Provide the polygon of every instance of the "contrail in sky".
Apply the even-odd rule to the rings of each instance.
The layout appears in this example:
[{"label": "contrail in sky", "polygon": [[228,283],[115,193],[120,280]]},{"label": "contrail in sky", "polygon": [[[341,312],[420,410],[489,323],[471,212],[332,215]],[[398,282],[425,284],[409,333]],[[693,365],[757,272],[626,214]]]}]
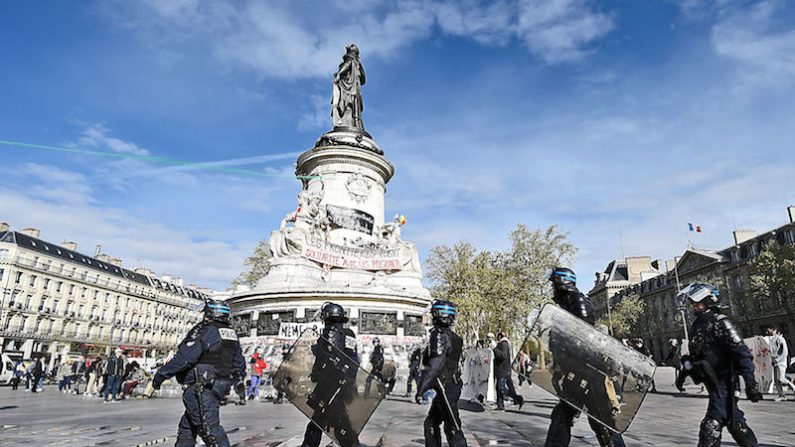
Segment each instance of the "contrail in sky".
[{"label": "contrail in sky", "polygon": [[244,175],[286,178],[321,178],[317,176],[294,176],[279,174],[271,174],[263,172],[232,167],[242,165],[261,163],[295,157],[298,153],[288,153],[258,156],[207,162],[191,162],[163,157],[91,150],[43,145],[14,141],[0,140],[0,146],[14,147],[52,151],[124,159],[134,159],[169,166],[168,170],[202,169]]}]

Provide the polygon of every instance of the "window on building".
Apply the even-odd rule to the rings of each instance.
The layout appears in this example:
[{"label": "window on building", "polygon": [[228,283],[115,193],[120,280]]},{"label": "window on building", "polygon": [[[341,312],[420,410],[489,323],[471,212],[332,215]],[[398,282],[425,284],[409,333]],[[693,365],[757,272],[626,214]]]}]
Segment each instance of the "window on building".
[{"label": "window on building", "polygon": [[46,290],[48,290],[50,282],[51,281],[50,278],[45,278],[43,284],[43,288]]},{"label": "window on building", "polygon": [[7,249],[0,249],[0,261],[6,260],[8,258],[9,254],[9,250]]},{"label": "window on building", "polygon": [[0,268],[0,281],[2,281],[4,277],[4,269],[2,268]]},{"label": "window on building", "polygon": [[36,275],[32,275],[30,276],[29,285],[31,287],[35,287],[36,282],[37,278],[37,276]]},{"label": "window on building", "polygon": [[20,284],[22,279],[23,273],[21,272],[17,272],[16,275],[15,280],[15,284]]},{"label": "window on building", "polygon": [[61,292],[62,287],[63,283],[64,282],[58,281],[56,284],[56,292]]}]

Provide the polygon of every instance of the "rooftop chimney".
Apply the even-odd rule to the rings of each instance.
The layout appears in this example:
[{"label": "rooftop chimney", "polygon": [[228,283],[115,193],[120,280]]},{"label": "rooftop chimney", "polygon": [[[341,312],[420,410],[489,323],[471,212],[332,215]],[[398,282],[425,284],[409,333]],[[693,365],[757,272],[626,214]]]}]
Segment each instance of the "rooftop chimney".
[{"label": "rooftop chimney", "polygon": [[676,261],[672,259],[668,259],[670,260],[666,260],[665,263],[666,271],[668,271],[669,272],[674,270],[676,265]]},{"label": "rooftop chimney", "polygon": [[109,261],[112,265],[120,267],[122,264],[122,260],[119,258],[113,258]]},{"label": "rooftop chimney", "polygon": [[10,229],[10,225],[6,222],[0,222],[0,232],[9,231]]},{"label": "rooftop chimney", "polygon": [[67,241],[65,240],[61,243],[62,247],[72,251],[77,251],[77,243],[72,241]]},{"label": "rooftop chimney", "polygon": [[136,273],[146,275],[152,277],[157,277],[154,272],[150,269],[145,267],[138,267],[134,269],[135,274]]},{"label": "rooftop chimney", "polygon": [[30,227],[26,227],[28,228],[23,228],[21,231],[22,233],[35,238],[39,238],[40,236],[40,230],[36,228]]},{"label": "rooftop chimney", "polygon": [[755,230],[747,229],[740,230],[733,230],[733,234],[736,246],[755,237],[757,234]]},{"label": "rooftop chimney", "polygon": [[[790,221],[790,223],[795,223],[795,205],[792,205],[787,208]],[[0,226],[1,228],[1,224]]]},{"label": "rooftop chimney", "polygon": [[106,254],[99,254],[95,256],[97,257],[96,258],[102,261],[107,263],[111,263],[111,256],[110,256]]}]

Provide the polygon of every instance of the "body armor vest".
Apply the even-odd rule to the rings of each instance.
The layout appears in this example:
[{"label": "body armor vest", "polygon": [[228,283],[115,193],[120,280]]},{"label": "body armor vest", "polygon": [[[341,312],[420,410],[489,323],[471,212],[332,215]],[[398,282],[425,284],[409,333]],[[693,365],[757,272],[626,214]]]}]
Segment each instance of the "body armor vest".
[{"label": "body armor vest", "polygon": [[199,360],[198,365],[207,365],[213,367],[216,377],[229,377],[234,371],[233,364],[235,355],[239,349],[239,341],[235,332],[228,323],[214,321],[207,324],[207,328],[204,335],[205,336],[212,326],[218,330],[222,342],[212,347],[211,350],[204,352]]}]

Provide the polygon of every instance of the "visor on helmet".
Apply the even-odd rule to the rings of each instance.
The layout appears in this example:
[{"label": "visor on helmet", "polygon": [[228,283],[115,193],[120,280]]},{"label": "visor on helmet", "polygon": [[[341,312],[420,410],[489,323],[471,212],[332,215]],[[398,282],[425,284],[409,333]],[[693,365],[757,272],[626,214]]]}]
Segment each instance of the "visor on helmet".
[{"label": "visor on helmet", "polygon": [[706,299],[713,296],[717,297],[719,295],[718,290],[703,284],[690,284],[681,290],[679,294],[680,296],[689,300],[692,302],[701,302]]},{"label": "visor on helmet", "polygon": [[449,303],[445,302],[440,302],[432,304],[432,315],[438,316],[449,317],[455,317],[457,313],[455,306]]}]

